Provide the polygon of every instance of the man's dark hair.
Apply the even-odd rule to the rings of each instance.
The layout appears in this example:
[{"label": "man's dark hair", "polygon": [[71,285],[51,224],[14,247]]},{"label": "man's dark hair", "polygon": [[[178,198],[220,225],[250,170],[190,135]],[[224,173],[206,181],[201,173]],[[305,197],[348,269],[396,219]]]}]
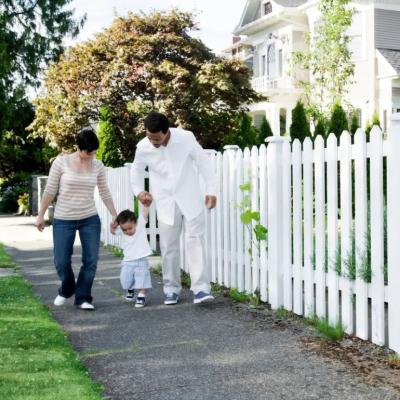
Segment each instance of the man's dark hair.
[{"label": "man's dark hair", "polygon": [[77,136],[76,140],[79,150],[83,151],[87,151],[89,153],[99,148],[99,141],[95,132],[91,127],[85,127],[80,130]]},{"label": "man's dark hair", "polygon": [[116,221],[119,224],[123,224],[127,222],[132,222],[137,223],[137,218],[134,212],[128,209],[126,209],[118,214]]},{"label": "man's dark hair", "polygon": [[169,127],[169,123],[168,118],[164,115],[160,113],[153,111],[145,118],[144,123],[145,129],[152,133],[160,132],[161,130],[165,135],[168,131]]}]

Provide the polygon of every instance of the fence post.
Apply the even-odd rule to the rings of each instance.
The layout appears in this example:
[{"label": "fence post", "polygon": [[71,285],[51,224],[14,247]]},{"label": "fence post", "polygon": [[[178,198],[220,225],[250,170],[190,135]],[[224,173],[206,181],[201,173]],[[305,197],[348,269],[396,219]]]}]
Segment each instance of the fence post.
[{"label": "fence post", "polygon": [[283,225],[285,220],[283,217],[283,172],[283,155],[284,143],[290,139],[285,137],[272,136],[265,139],[268,143],[267,152],[267,171],[268,193],[267,219],[268,231],[268,252],[269,280],[269,299],[272,309],[277,309],[283,306],[283,262],[284,256],[283,252],[284,246],[284,241],[289,238],[284,238],[283,232],[288,231]]},{"label": "fence post", "polygon": [[400,112],[392,116],[390,129],[388,135],[387,177],[387,212],[388,246],[388,319],[389,347],[400,354],[400,315],[398,310],[400,302],[400,266],[400,228],[400,184],[400,170],[398,165],[398,161],[400,156]]}]

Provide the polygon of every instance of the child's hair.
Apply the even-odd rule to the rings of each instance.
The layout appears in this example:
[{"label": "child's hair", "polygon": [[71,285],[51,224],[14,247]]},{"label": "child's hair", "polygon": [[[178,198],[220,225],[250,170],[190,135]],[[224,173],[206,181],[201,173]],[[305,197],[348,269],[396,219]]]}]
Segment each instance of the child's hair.
[{"label": "child's hair", "polygon": [[137,218],[134,212],[128,209],[126,209],[118,214],[116,221],[119,224],[123,224],[127,222],[132,222],[137,223]]}]

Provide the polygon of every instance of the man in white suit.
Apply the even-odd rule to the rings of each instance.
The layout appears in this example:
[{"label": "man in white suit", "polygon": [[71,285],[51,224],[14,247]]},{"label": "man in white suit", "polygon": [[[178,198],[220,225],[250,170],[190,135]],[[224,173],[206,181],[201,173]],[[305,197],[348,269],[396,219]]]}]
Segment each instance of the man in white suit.
[{"label": "man in white suit", "polygon": [[[216,207],[216,175],[212,169],[210,161],[207,155],[195,138],[192,132],[181,129],[169,127],[169,122],[166,116],[157,112],[152,112],[146,118],[144,123],[147,136],[138,143],[135,156],[131,170],[131,182],[134,193],[142,204],[149,205],[154,197],[159,225],[165,304],[173,305],[178,302],[181,289],[180,259],[180,234],[184,223],[186,251],[191,279],[191,289],[194,294],[194,303],[208,302],[214,299],[211,293],[209,267],[206,263],[205,254],[205,205],[210,209]],[[148,167],[152,193],[144,191],[144,170]],[[206,192],[205,199],[200,187],[199,174],[204,178]]]}]

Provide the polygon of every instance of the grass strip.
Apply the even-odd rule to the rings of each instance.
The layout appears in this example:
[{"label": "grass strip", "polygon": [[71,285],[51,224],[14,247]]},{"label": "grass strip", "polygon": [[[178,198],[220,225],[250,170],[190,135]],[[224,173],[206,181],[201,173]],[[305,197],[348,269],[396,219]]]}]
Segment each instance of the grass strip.
[{"label": "grass strip", "polygon": [[[66,335],[50,315],[48,310],[37,298],[33,293],[29,284],[21,276],[0,277],[0,399],[15,400],[68,400],[72,399],[87,400],[98,400],[102,398],[100,385],[93,382],[89,376],[87,371],[67,340]],[[0,247],[0,260],[7,260],[4,249]]]}]

